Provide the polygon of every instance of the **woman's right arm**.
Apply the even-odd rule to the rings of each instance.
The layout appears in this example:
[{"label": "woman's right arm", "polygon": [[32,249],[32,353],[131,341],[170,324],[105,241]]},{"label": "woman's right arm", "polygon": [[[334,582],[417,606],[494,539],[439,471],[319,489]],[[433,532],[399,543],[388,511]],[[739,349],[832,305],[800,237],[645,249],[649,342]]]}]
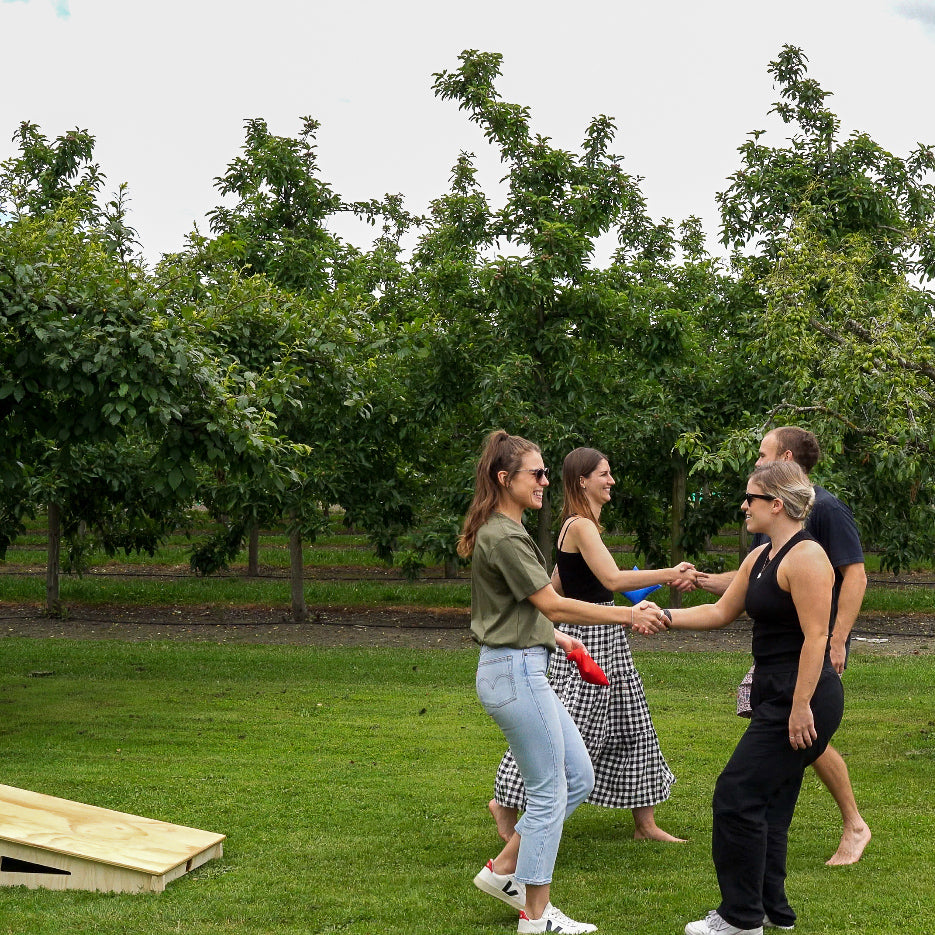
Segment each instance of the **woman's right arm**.
[{"label": "woman's right arm", "polygon": [[674,629],[707,630],[723,627],[735,620],[743,610],[749,578],[750,570],[756,558],[764,548],[769,546],[764,546],[749,553],[723,594],[716,603],[701,604],[690,608],[672,609],[667,612],[671,615],[670,627]]},{"label": "woman's right arm", "polygon": [[620,569],[604,543],[597,528],[590,520],[582,519],[570,526],[566,535],[566,540],[571,536],[571,544],[575,544],[588,566],[601,583],[610,590],[621,592],[645,587],[657,584],[674,586],[680,591],[694,588],[694,566],[685,562],[671,568],[636,570]]}]

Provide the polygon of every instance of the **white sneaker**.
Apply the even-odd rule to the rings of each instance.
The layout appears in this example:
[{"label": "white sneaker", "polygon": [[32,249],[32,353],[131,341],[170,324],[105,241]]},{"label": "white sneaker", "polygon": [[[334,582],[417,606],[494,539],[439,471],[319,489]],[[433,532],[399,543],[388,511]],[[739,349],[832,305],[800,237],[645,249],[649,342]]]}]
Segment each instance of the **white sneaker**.
[{"label": "white sneaker", "polygon": [[571,935],[584,935],[598,930],[595,925],[576,921],[568,917],[550,903],[548,903],[540,918],[534,920],[529,918],[524,911],[520,912],[517,933],[542,933],[546,932],[567,933]]},{"label": "white sneaker", "polygon": [[793,925],[781,925],[770,920],[769,916],[765,916],[763,922],[763,928],[773,928],[781,930],[793,930],[795,926]]},{"label": "white sneaker", "polygon": [[685,935],[763,935],[763,927],[759,926],[753,929],[741,929],[730,924],[721,917],[716,910],[711,910],[704,919],[690,923],[685,928]]},{"label": "white sneaker", "polygon": [[525,908],[525,884],[516,880],[511,874],[502,875],[494,873],[492,860],[489,860],[485,866],[474,878],[474,884],[482,891],[506,903],[519,912]]}]

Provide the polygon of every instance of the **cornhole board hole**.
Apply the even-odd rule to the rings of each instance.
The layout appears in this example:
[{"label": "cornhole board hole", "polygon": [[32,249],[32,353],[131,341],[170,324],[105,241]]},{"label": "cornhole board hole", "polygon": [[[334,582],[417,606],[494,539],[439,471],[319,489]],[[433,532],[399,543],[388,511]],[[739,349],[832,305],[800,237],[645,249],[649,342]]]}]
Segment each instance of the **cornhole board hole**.
[{"label": "cornhole board hole", "polygon": [[224,835],[185,827],[28,791],[0,784],[0,885],[22,885],[29,888],[72,889],[117,892],[162,892],[168,883],[223,853]]}]

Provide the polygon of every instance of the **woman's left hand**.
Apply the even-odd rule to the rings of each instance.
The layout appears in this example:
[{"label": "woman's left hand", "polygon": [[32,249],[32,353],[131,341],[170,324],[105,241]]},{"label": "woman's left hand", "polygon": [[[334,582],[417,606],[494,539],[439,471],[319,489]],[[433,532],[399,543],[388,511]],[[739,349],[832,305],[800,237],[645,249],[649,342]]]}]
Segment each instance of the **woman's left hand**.
[{"label": "woman's left hand", "polygon": [[555,639],[557,647],[563,650],[566,654],[578,648],[585,649],[584,645],[582,641],[571,636],[555,628]]},{"label": "woman's left hand", "polygon": [[809,705],[799,706],[793,705],[789,720],[789,741],[793,749],[805,749],[811,746],[817,738],[817,734],[811,709]]}]

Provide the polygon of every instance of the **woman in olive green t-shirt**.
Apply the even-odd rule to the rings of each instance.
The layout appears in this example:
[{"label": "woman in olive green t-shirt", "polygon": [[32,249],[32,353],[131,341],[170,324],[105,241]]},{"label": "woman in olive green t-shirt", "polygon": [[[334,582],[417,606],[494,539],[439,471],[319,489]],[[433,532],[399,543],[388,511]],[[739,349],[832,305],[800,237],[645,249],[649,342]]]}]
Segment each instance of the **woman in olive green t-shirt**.
[{"label": "woman in olive green t-shirt", "polygon": [[478,697],[509,742],[527,790],[527,808],[503,850],[478,873],[474,882],[481,890],[520,910],[518,933],[558,930],[569,933],[595,932],[595,926],[570,919],[550,903],[550,885],[564,821],[587,796],[593,785],[593,769],[579,732],[549,684],[547,674],[550,654],[559,648],[567,652],[582,645],[579,641],[555,630],[554,623],[593,625],[615,623],[649,634],[665,628],[666,619],[655,603],[644,601],[632,608],[604,606],[565,598],[554,591],[542,554],[521,523],[525,509],[540,509],[549,477],[537,445],[499,429],[489,435],[477,468],[474,499],[468,511],[457,550],[461,556],[472,558],[471,631],[481,646],[476,682]]}]

